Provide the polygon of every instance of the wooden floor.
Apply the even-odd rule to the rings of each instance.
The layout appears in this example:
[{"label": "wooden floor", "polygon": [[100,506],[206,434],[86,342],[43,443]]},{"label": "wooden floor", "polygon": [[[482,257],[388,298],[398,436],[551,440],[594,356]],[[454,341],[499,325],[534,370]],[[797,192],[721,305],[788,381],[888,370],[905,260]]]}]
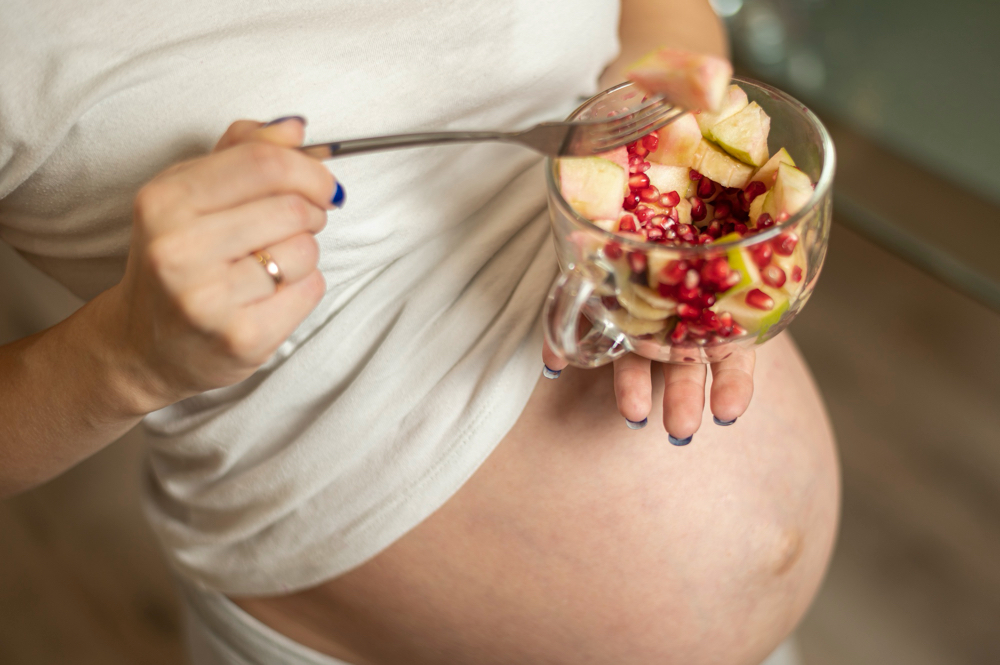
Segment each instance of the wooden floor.
[{"label": "wooden floor", "polygon": [[[981,665],[1000,662],[1000,317],[954,294],[846,230],[835,226],[827,266],[814,297],[792,329],[824,392],[839,439],[844,471],[844,505],[841,535],[828,578],[798,634],[806,665]],[[137,473],[141,442],[129,436],[52,483],[0,504],[0,663],[7,665],[117,665],[182,663],[177,606],[170,581],[140,514]],[[28,280],[8,251],[0,247],[0,342],[45,324],[66,311],[68,300],[46,284]],[[28,296],[43,307],[20,306]]]}]

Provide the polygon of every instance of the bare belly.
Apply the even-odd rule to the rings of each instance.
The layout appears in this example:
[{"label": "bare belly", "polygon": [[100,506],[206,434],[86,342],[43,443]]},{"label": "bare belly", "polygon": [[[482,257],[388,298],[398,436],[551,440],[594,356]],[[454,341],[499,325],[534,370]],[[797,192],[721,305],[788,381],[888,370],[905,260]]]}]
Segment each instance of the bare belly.
[{"label": "bare belly", "polygon": [[237,601],[252,615],[308,646],[356,664],[505,663],[756,664],[790,632],[814,596],[830,556],[838,516],[839,480],[832,436],[816,389],[791,341],[785,335],[758,351],[755,398],[748,413],[730,428],[714,426],[709,412],[690,446],[678,448],[668,444],[657,407],[645,430],[630,431],[616,410],[610,370],[566,370],[558,381],[540,380],[518,423],[474,476],[442,508],[370,562],[316,588],[287,597]]}]

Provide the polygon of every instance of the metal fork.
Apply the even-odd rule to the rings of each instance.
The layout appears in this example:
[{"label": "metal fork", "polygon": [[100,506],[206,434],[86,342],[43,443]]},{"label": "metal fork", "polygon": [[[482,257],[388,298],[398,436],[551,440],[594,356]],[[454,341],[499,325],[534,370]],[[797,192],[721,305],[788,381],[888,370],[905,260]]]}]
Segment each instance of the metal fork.
[{"label": "metal fork", "polygon": [[475,131],[431,132],[382,136],[308,145],[300,148],[305,154],[320,160],[354,154],[383,150],[452,143],[488,141],[498,141],[520,144],[543,154],[553,156],[592,156],[627,144],[676,120],[686,111],[657,96],[650,98],[640,106],[626,114],[610,117],[606,119],[565,122],[544,122],[526,130],[515,132]]}]

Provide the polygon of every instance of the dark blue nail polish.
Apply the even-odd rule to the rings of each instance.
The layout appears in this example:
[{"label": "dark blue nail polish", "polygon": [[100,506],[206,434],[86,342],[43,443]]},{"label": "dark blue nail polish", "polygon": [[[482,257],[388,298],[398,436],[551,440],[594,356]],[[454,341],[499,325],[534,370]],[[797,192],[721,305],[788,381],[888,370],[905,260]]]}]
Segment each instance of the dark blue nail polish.
[{"label": "dark blue nail polish", "polygon": [[285,116],[274,119],[264,124],[263,127],[267,127],[281,123],[293,119],[298,120],[304,127],[307,123],[305,118],[301,116],[295,115],[291,116]]},{"label": "dark blue nail polish", "polygon": [[642,421],[632,421],[626,418],[627,426],[631,429],[636,430],[644,428],[648,422],[648,418],[644,418]]},{"label": "dark blue nail polish", "polygon": [[685,446],[689,444],[693,440],[693,435],[683,439],[676,438],[668,433],[668,439],[670,443],[676,446]]},{"label": "dark blue nail polish", "polygon": [[336,189],[332,197],[331,202],[332,205],[338,208],[342,207],[344,203],[346,195],[343,187],[340,182],[336,182]]},{"label": "dark blue nail polish", "polygon": [[728,421],[723,421],[713,415],[713,419],[716,425],[723,426],[728,426],[732,425],[736,422],[737,418],[733,418],[732,420]]},{"label": "dark blue nail polish", "polygon": [[543,376],[548,379],[557,379],[561,374],[561,370],[554,370],[543,364]]}]

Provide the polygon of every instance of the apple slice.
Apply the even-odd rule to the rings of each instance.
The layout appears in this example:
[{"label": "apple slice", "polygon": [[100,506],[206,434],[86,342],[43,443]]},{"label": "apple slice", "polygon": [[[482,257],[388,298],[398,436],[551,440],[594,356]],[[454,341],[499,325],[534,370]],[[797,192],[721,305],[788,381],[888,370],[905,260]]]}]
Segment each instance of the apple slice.
[{"label": "apple slice", "polygon": [[692,167],[705,176],[725,187],[731,187],[744,188],[753,172],[753,167],[739,161],[709,141],[702,139],[696,157],[696,164]]},{"label": "apple slice", "polygon": [[638,336],[657,333],[667,327],[669,318],[658,320],[647,320],[637,318],[631,315],[624,309],[617,309],[619,310],[608,311],[608,316],[613,323],[623,332],[628,335],[634,336]]},{"label": "apple slice", "polygon": [[763,285],[757,285],[735,292],[729,292],[720,298],[712,308],[716,313],[729,312],[735,321],[750,333],[765,334],[769,328],[778,322],[789,306],[789,296],[782,291]]},{"label": "apple slice", "polygon": [[670,48],[663,48],[646,55],[626,70],[626,77],[648,92],[661,94],[671,102],[689,110],[704,110],[715,112],[720,108],[732,75],[732,66],[728,61],[719,57]]},{"label": "apple slice", "polygon": [[[791,256],[784,256],[776,252],[773,254],[772,263],[781,268],[787,278],[781,289],[793,299],[803,287],[806,270],[806,266],[805,253],[801,241],[796,247]],[[799,277],[798,282],[794,279],[796,272],[797,267]]]},{"label": "apple slice", "polygon": [[749,220],[752,227],[756,227],[756,221],[762,213],[768,197],[770,196],[770,192],[766,192],[766,193],[759,195],[751,202],[749,212]]},{"label": "apple slice", "polygon": [[690,166],[668,166],[650,162],[649,168],[645,173],[649,180],[650,185],[654,186],[663,195],[675,190],[682,199],[692,194],[692,182],[690,178]]},{"label": "apple slice", "polygon": [[670,166],[677,166],[690,167],[702,137],[701,131],[693,114],[687,113],[657,131],[658,141],[657,149],[648,156],[648,161]]},{"label": "apple slice", "polygon": [[560,186],[563,196],[574,210],[588,219],[618,219],[622,211],[623,200],[627,189],[627,171],[615,163],[600,157],[576,157],[559,159]]},{"label": "apple slice", "polygon": [[[721,298],[761,283],[761,278],[759,270],[747,249],[738,247],[727,250],[727,258],[731,269],[740,272],[740,281],[719,296]],[[742,236],[735,232],[720,237],[716,242],[720,243],[740,240]]]},{"label": "apple slice", "polygon": [[728,87],[722,102],[720,110],[714,113],[706,111],[697,112],[695,115],[696,120],[703,135],[708,136],[708,130],[714,125],[732,116],[744,109],[749,103],[746,93],[737,84],[733,84]]},{"label": "apple slice", "polygon": [[596,155],[597,156],[608,160],[622,167],[627,174],[629,170],[629,156],[626,146],[620,146],[619,148]]},{"label": "apple slice", "polygon": [[803,209],[813,195],[813,186],[809,176],[797,168],[780,162],[773,188],[768,194],[762,210],[770,214],[777,222],[780,215],[785,214],[791,216]]},{"label": "apple slice", "polygon": [[675,302],[673,309],[663,309],[656,307],[637,295],[635,291],[635,286],[639,286],[646,289],[640,285],[633,285],[626,280],[619,289],[617,295],[618,301],[625,310],[632,316],[638,319],[650,321],[658,321],[669,317],[677,307]]},{"label": "apple slice", "polygon": [[[677,224],[692,224],[692,204],[690,200],[686,198],[682,198],[676,207],[676,209],[678,216]],[[711,215],[711,210],[709,210],[705,219],[714,219]],[[711,209],[711,204],[705,204]]]},{"label": "apple slice", "polygon": [[633,284],[632,287],[636,295],[641,299],[658,310],[668,311],[672,315],[675,311],[678,303],[672,299],[662,297],[659,293],[651,288],[638,284]]},{"label": "apple slice", "polygon": [[771,122],[770,118],[757,103],[753,102],[738,113],[710,127],[710,138],[727,152],[743,162],[756,167],[762,166],[768,159],[767,138]]},{"label": "apple slice", "polygon": [[795,163],[785,148],[781,148],[778,152],[773,155],[767,162],[756,171],[750,181],[758,181],[763,182],[769,189],[773,186],[777,173],[779,164],[784,163],[795,167]]}]

